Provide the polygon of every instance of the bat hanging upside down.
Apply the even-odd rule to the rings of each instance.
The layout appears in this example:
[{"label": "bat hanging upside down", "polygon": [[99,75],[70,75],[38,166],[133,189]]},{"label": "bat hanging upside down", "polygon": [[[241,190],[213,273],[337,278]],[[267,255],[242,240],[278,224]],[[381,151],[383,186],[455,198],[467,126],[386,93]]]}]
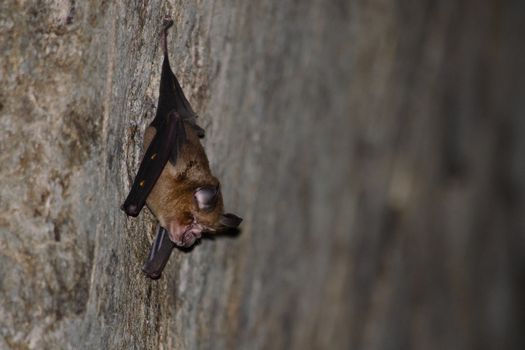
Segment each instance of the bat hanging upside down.
[{"label": "bat hanging upside down", "polygon": [[155,118],[144,133],[144,156],[129,194],[122,207],[127,215],[136,217],[146,203],[159,222],[155,239],[148,258],[142,270],[152,279],[159,278],[175,246],[187,248],[193,245],[203,232],[211,233],[238,227],[242,219],[233,214],[224,214],[220,183],[211,173],[207,157],[199,139],[204,137],[204,130],[196,124],[196,116],[184,94],[181,87],[170,66],[167,48],[167,31],[174,23],[168,15],[164,20],[162,33],[164,56],[162,68],[158,105]]}]

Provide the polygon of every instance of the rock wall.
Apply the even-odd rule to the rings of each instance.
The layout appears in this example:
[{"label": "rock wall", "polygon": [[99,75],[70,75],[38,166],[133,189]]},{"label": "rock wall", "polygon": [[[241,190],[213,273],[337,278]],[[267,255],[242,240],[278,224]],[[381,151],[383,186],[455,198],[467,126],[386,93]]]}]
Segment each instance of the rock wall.
[{"label": "rock wall", "polygon": [[[0,3],[0,179],[0,349],[520,349],[524,347],[524,256],[525,126],[524,111],[525,7],[521,1],[385,1],[176,1],[32,0]],[[128,219],[119,209],[140,162],[143,131],[155,113],[162,56],[158,38],[162,17],[168,12],[176,21],[169,38],[171,64],[208,135],[204,142],[214,172],[221,180],[227,209],[245,217],[240,236],[204,240],[190,253],[175,251],[160,281],[149,281],[141,272],[156,221],[146,209],[138,219]]]}]

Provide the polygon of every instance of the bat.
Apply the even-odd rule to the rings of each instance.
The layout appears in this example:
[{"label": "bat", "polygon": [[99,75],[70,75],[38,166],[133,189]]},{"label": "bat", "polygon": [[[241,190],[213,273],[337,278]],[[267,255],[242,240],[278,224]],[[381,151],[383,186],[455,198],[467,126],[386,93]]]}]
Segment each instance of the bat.
[{"label": "bat", "polygon": [[197,116],[193,110],[171,68],[168,55],[167,34],[174,21],[167,15],[163,20],[162,43],[164,56],[162,65],[158,104],[155,117],[144,133],[144,155],[129,193],[121,208],[128,216],[137,217],[145,204],[158,220],[156,235],[143,270],[149,278],[159,279],[174,247],[189,248],[205,233],[213,233],[237,228],[243,219],[231,213],[224,213],[223,200],[219,181],[211,172],[208,159],[200,140],[206,133],[196,122]]}]

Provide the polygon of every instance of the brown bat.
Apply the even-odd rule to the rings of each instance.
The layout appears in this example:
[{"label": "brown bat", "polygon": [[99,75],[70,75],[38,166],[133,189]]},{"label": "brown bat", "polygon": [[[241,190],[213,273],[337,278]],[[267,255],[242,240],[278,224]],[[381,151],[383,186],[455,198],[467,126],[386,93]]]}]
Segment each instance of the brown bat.
[{"label": "brown bat", "polygon": [[174,23],[168,15],[164,20],[162,33],[164,54],[157,111],[154,120],[146,130],[144,136],[144,156],[129,194],[122,207],[127,215],[137,217],[145,203],[159,221],[156,237],[152,246],[148,259],[143,268],[148,277],[158,279],[174,247],[188,248],[201,238],[202,234],[237,228],[242,219],[233,214],[224,214],[223,201],[218,179],[212,175],[207,157],[200,141],[204,136],[204,130],[195,123],[197,116],[184,95],[181,87],[170,66],[167,47],[167,31]]}]

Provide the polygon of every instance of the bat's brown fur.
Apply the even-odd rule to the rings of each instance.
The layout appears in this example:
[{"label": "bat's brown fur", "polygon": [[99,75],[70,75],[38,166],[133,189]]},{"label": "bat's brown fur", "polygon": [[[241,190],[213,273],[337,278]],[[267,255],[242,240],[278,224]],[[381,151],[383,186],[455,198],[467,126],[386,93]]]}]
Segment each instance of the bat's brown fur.
[{"label": "bat's brown fur", "polygon": [[[147,205],[157,218],[162,226],[167,228],[175,222],[179,225],[183,226],[191,224],[194,220],[206,228],[206,231],[216,231],[219,227],[219,223],[223,210],[223,203],[222,196],[219,190],[217,203],[213,210],[206,212],[200,211],[194,197],[195,191],[200,187],[212,187],[216,189],[219,185],[219,181],[211,172],[206,154],[194,129],[190,125],[185,125],[187,141],[183,146],[175,166],[168,162],[165,167],[147,199]],[[156,132],[155,128],[149,126],[146,130],[144,137],[144,148],[146,151]]]}]

